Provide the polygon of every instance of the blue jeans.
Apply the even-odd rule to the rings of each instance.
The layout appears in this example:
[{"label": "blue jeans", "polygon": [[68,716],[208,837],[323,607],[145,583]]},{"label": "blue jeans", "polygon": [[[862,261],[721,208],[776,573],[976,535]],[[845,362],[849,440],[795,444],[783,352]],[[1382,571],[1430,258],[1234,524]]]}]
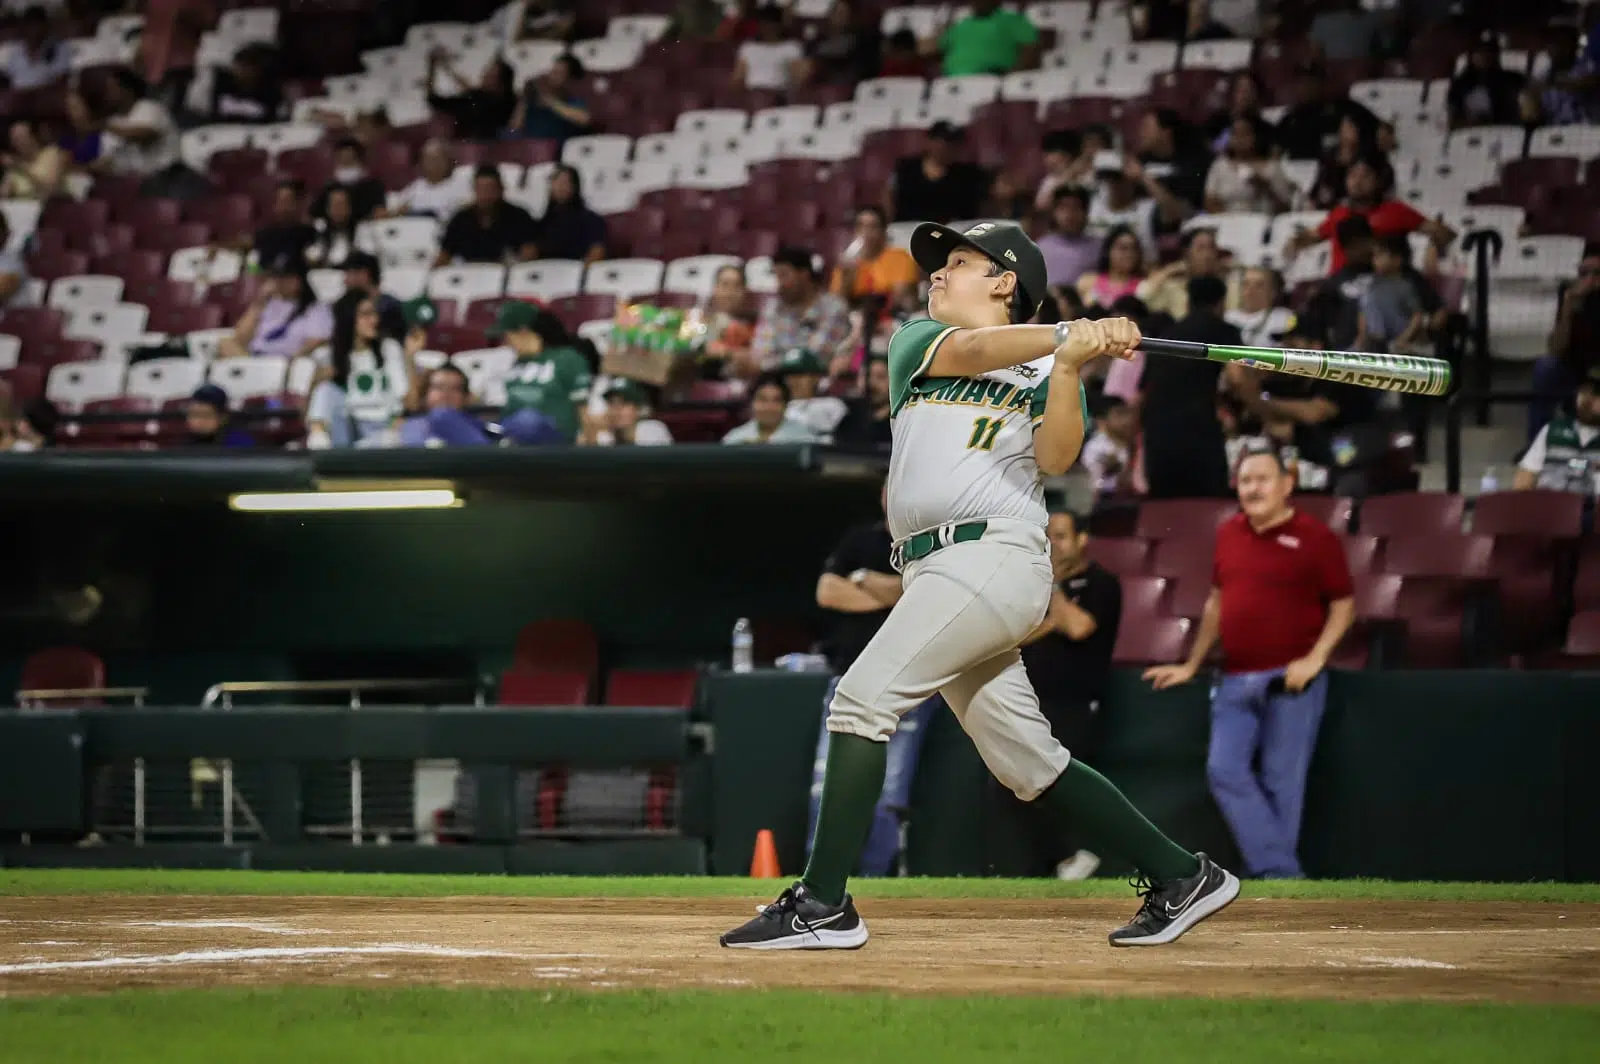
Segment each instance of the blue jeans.
[{"label": "blue jeans", "polygon": [[[890,810],[908,805],[924,735],[936,708],[942,704],[942,697],[934,695],[903,716],[888,744],[885,778],[870,832],[860,858],[860,874],[864,876],[887,876],[892,874],[900,847],[898,818]],[[806,854],[811,852],[820,806],[831,734],[826,727],[828,710],[840,678],[836,676],[830,682],[823,700],[823,723],[818,740],[810,796]]]},{"label": "blue jeans", "polygon": [[1284,670],[1223,675],[1212,696],[1210,741],[1207,768],[1210,790],[1239,847],[1249,874],[1265,878],[1302,878],[1297,852],[1307,775],[1326,702],[1328,679],[1326,670],[1299,693],[1268,689]]},{"label": "blue jeans", "polygon": [[348,411],[346,391],[331,380],[325,380],[316,385],[309,397],[306,415],[307,421],[319,421],[325,423],[333,448],[346,448],[371,435],[388,427],[392,419],[387,417],[370,420],[359,420],[352,418]]}]

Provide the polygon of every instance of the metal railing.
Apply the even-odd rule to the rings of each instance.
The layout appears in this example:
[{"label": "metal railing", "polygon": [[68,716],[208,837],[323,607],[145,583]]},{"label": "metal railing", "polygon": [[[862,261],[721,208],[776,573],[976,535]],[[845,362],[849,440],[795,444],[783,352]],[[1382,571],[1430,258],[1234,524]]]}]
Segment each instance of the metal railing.
[{"label": "metal railing", "polygon": [[[112,687],[40,688],[16,690],[16,703],[20,709],[49,709],[52,703],[66,703],[113,699],[127,699],[135,707],[143,707],[149,692],[148,687],[138,686]],[[144,823],[147,798],[144,758],[136,758],[133,767],[133,815],[135,844],[143,845],[144,840]],[[103,815],[110,804],[114,771],[111,766],[103,766],[95,773],[91,809],[96,817]],[[70,708],[70,706],[57,706],[53,708]]]},{"label": "metal railing", "polygon": [[130,699],[135,706],[142,706],[150,690],[146,687],[87,687],[83,688],[46,688],[17,690],[15,695],[19,708],[32,708],[29,703],[98,699]]},{"label": "metal railing", "polygon": [[1460,494],[1462,474],[1462,431],[1466,408],[1470,406],[1478,424],[1487,424],[1487,419],[1483,414],[1494,404],[1515,404],[1525,406],[1538,397],[1538,393],[1525,389],[1462,388],[1446,399],[1445,446],[1446,491]]}]

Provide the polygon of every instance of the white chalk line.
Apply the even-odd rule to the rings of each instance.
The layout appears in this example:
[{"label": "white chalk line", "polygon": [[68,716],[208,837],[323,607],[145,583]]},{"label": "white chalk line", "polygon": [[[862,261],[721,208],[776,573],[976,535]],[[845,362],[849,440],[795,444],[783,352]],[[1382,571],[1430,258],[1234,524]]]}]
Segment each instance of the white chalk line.
[{"label": "white chalk line", "polygon": [[229,929],[246,930],[260,933],[293,936],[302,936],[332,933],[316,929],[301,929],[284,927],[277,924],[252,921],[221,919],[195,919],[190,920],[140,921],[125,921],[122,926],[170,929]]},{"label": "white chalk line", "polygon": [[30,962],[0,965],[0,975],[58,971],[91,970],[239,963],[282,962],[294,963],[339,956],[420,956],[459,959],[564,960],[577,959],[602,959],[605,955],[581,954],[527,954],[494,950],[475,950],[412,944],[386,944],[382,945],[348,947],[264,948],[197,950],[170,954],[116,956],[87,960]]}]

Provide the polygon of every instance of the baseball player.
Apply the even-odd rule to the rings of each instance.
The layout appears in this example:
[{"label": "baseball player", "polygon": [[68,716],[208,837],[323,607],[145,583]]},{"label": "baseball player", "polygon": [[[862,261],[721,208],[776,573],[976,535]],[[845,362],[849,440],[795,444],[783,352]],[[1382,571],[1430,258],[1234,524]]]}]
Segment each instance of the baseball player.
[{"label": "baseball player", "polygon": [[1045,617],[1052,587],[1041,476],[1064,473],[1078,457],[1088,419],[1079,374],[1083,365],[1101,354],[1127,358],[1141,339],[1135,323],[1117,318],[1055,326],[1027,325],[1047,292],[1046,267],[1039,248],[1015,225],[985,223],[965,231],[927,222],[914,231],[909,251],[931,278],[928,315],[902,324],[888,346],[893,437],[887,518],[904,593],[882,626],[837,684],[826,725],[832,734],[819,818],[805,875],[752,920],[720,937],[723,946],[764,949],[854,949],[866,944],[868,932],[845,886],[869,829],[884,779],[887,742],[901,716],[939,691],[993,773],[1023,801],[1038,801],[1052,820],[1071,823],[1130,859],[1140,870],[1143,902],[1132,921],[1109,934],[1113,946],[1168,944],[1237,897],[1239,881],[1204,855],[1188,852],[1161,833],[1105,778],[1070,755],[1051,733],[1016,647]]}]

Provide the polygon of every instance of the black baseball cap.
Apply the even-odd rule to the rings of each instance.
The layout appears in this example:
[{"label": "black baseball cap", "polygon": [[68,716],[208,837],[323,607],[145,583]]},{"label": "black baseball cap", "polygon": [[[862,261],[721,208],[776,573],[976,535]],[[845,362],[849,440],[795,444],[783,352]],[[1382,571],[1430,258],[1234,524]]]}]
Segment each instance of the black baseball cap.
[{"label": "black baseball cap", "polygon": [[1041,251],[1019,226],[1005,222],[985,223],[975,225],[963,232],[938,223],[923,223],[914,230],[909,243],[909,250],[920,269],[930,274],[944,267],[952,249],[964,246],[974,248],[1002,268],[1017,275],[1019,288],[1032,315],[1042,303],[1048,287],[1046,264]]}]

